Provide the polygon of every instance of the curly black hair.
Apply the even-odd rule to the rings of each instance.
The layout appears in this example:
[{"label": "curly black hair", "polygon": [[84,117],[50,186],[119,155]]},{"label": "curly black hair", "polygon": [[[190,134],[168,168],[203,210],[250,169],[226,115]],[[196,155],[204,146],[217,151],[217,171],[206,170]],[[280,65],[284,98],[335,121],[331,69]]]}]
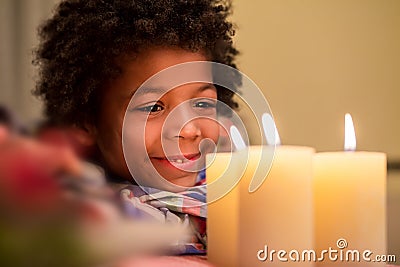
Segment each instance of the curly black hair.
[{"label": "curly black hair", "polygon": [[[104,87],[121,74],[121,67],[118,59],[128,55],[134,55],[151,46],[164,46],[177,47],[194,52],[202,51],[213,61],[228,65],[236,69],[235,58],[238,53],[237,49],[233,46],[232,38],[234,34],[233,25],[227,19],[231,12],[231,2],[226,0],[62,0],[52,17],[44,22],[39,29],[40,45],[36,51],[33,63],[39,70],[39,80],[33,93],[44,101],[46,118],[54,123],[71,124],[81,126],[87,123],[94,123]],[[218,99],[233,108],[238,106],[232,99],[234,93],[225,88],[217,86]]]}]

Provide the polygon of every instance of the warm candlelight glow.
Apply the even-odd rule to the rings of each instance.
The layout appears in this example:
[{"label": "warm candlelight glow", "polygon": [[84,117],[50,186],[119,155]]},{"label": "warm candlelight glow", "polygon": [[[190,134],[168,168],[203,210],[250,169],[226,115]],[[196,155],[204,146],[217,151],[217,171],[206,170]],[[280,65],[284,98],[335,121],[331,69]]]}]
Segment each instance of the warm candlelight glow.
[{"label": "warm candlelight glow", "polygon": [[356,149],[356,139],[353,121],[351,115],[348,113],[346,113],[345,116],[345,137],[344,150],[347,151],[355,151]]}]

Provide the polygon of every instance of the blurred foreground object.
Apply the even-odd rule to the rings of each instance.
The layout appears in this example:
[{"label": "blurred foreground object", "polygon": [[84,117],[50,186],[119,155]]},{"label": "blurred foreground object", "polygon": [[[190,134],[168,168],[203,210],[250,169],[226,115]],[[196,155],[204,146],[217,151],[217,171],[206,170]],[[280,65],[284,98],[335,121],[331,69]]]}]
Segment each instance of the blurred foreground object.
[{"label": "blurred foreground object", "polygon": [[134,221],[124,216],[117,201],[100,172],[96,172],[90,164],[81,163],[67,147],[57,147],[41,143],[34,140],[14,135],[5,125],[0,125],[0,266],[22,266],[42,267],[51,266],[64,267],[77,266],[95,266],[116,263],[122,258],[167,253],[170,245],[183,242],[188,235],[188,231],[184,226]]}]

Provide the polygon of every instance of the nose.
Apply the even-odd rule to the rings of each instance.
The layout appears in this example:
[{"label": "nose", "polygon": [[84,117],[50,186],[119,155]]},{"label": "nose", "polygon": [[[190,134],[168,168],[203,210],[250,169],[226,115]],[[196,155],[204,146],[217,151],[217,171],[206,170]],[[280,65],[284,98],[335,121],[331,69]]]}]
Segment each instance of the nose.
[{"label": "nose", "polygon": [[174,140],[178,139],[182,141],[185,140],[192,140],[196,139],[202,135],[201,128],[199,124],[199,120],[196,113],[191,110],[190,103],[183,103],[174,109],[168,116],[164,123],[163,130],[163,138],[170,140]]},{"label": "nose", "polygon": [[196,139],[201,136],[201,131],[200,127],[198,127],[196,120],[196,119],[188,121],[184,124],[179,133],[178,138],[180,138],[186,140],[191,140]]}]

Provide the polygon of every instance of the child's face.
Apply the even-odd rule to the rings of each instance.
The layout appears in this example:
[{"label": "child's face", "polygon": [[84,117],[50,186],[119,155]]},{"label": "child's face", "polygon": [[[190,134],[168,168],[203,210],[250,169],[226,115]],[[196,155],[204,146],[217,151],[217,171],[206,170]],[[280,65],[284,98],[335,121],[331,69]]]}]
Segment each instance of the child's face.
[{"label": "child's face", "polygon": [[[165,179],[174,184],[184,186],[194,186],[198,172],[189,170],[198,170],[204,163],[205,153],[212,152],[213,146],[206,146],[200,150],[200,142],[205,139],[212,140],[216,145],[219,134],[219,125],[215,122],[217,93],[215,87],[208,83],[193,83],[182,85],[171,90],[162,96],[150,92],[134,96],[134,101],[130,102],[132,96],[139,87],[150,77],[164,69],[177,64],[194,61],[207,61],[206,57],[201,53],[194,53],[179,49],[167,48],[158,48],[143,52],[136,58],[123,64],[123,74],[109,86],[104,95],[101,106],[100,119],[94,133],[103,160],[107,167],[116,174],[126,179],[132,179],[124,159],[122,147],[122,128],[125,123],[124,147],[125,151],[130,150],[134,160],[129,163],[135,177],[143,179],[153,179],[152,173],[153,167]],[[206,116],[182,122],[184,115],[191,110],[185,110],[186,106],[190,108],[200,108]],[[205,80],[211,80],[211,69],[204,69],[201,75],[209,76]],[[186,161],[181,163],[179,159],[185,157],[192,161],[196,160],[196,165]],[[166,157],[172,157],[178,160],[171,164]],[[170,113],[173,118],[166,119]],[[170,126],[172,122],[180,125]],[[128,107],[126,118],[124,123],[124,117]],[[191,103],[183,106],[182,103]]]}]

